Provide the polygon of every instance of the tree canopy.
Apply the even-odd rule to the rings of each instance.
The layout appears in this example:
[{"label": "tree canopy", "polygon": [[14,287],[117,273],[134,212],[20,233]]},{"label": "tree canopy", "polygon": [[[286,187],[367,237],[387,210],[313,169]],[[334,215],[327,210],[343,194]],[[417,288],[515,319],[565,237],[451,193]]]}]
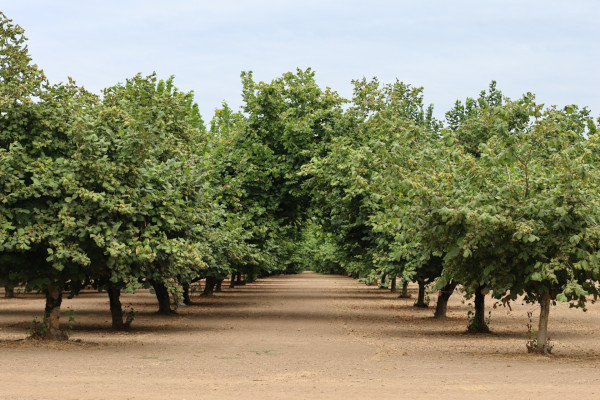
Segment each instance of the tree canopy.
[{"label": "tree canopy", "polygon": [[215,282],[244,273],[249,281],[262,274],[316,269],[322,272],[348,273],[367,281],[383,277],[419,282],[420,295],[416,305],[422,306],[426,285],[441,291],[435,316],[444,318],[447,299],[459,283],[466,297],[475,296],[474,330],[487,330],[482,313],[485,292],[506,303],[519,297],[542,305],[537,336],[528,344],[531,351],[548,352],[547,325],[550,306],[555,300],[583,308],[599,295],[600,267],[599,133],[590,111],[575,105],[545,107],[530,92],[515,101],[505,97],[494,82],[476,98],[456,102],[443,121],[435,119],[433,105],[425,105],[423,89],[398,81],[384,85],[376,79],[355,81],[352,99],[344,99],[333,90],[319,87],[312,69],[291,71],[269,82],[255,82],[251,71],[241,73],[243,106],[238,112],[223,103],[206,126],[194,101],[194,94],[177,89],[174,78],[136,75],[95,95],[72,81],[52,84],[30,58],[23,30],[0,13],[0,273],[0,283],[46,293],[45,320],[48,338],[65,339],[58,322],[63,291],[74,297],[85,286],[108,291],[115,328],[124,328],[119,291],[154,286],[162,311],[170,312],[169,293],[175,294],[202,277]]}]

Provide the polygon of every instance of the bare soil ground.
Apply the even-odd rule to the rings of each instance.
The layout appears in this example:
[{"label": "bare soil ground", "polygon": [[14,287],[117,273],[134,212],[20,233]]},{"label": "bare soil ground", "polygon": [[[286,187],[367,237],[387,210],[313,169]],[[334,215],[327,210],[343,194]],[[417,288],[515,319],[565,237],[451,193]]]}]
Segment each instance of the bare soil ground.
[{"label": "bare soil ground", "polygon": [[305,273],[295,276],[276,276],[233,289],[226,289],[212,298],[192,297],[196,305],[179,307],[177,316],[157,316],[155,297],[146,291],[122,296],[124,305],[131,304],[137,313],[131,330],[124,333],[111,332],[108,297],[105,293],[89,292],[63,302],[63,309],[74,309],[75,323],[69,343],[47,343],[24,339],[30,322],[43,313],[44,301],[40,295],[22,293],[15,299],[0,299],[0,399],[337,399],[390,398],[499,399],[600,399],[600,304],[592,304],[586,313],[561,304],[551,309],[550,332],[555,346],[552,357],[526,354],[528,311],[534,311],[537,320],[538,307],[513,303],[512,313],[502,307],[493,309],[491,299],[487,299],[493,334],[466,335],[468,305],[457,292],[449,301],[449,319],[441,322],[432,318],[433,310],[412,308],[414,299],[402,299],[386,290],[365,286],[347,277]]}]

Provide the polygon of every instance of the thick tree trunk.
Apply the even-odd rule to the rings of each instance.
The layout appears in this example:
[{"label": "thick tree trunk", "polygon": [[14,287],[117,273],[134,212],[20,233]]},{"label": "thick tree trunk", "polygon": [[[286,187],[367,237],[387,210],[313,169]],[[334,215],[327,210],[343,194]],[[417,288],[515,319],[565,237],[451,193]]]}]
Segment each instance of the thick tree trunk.
[{"label": "thick tree trunk", "polygon": [[236,274],[232,272],[231,277],[229,288],[235,288],[235,278]]},{"label": "thick tree trunk", "polygon": [[159,307],[157,314],[169,315],[177,313],[171,309],[170,299],[168,291],[165,285],[161,283],[152,282],[153,287],[158,301]]},{"label": "thick tree trunk", "polygon": [[417,301],[414,305],[414,307],[422,308],[426,308],[429,306],[428,305],[425,301],[425,282],[421,280],[418,283],[419,288]]},{"label": "thick tree trunk", "polygon": [[391,278],[390,285],[390,292],[392,293],[396,293],[396,278],[395,276]]},{"label": "thick tree trunk", "polygon": [[534,350],[529,350],[544,354],[548,354],[551,353],[552,346],[549,344],[548,331],[548,322],[551,303],[551,298],[549,293],[544,293],[540,301],[540,313],[538,327],[538,331],[536,335],[536,344],[533,346]]},{"label": "thick tree trunk", "polygon": [[442,319],[446,318],[447,312],[447,304],[450,297],[453,293],[458,283],[452,280],[439,291],[441,292],[438,298],[436,305],[436,309],[434,314],[434,318],[438,319]]},{"label": "thick tree trunk", "polygon": [[191,305],[192,303],[190,296],[190,285],[186,283],[187,284],[182,284],[183,294],[183,303],[186,305]]},{"label": "thick tree trunk", "polygon": [[214,291],[217,292],[222,292],[222,287],[223,279],[217,279],[216,282],[216,286]]},{"label": "thick tree trunk", "polygon": [[217,281],[214,277],[208,277],[207,276],[204,290],[201,296],[212,296],[216,285]]},{"label": "thick tree trunk", "polygon": [[110,308],[112,319],[112,328],[116,330],[123,330],[127,328],[127,327],[123,320],[123,313],[122,306],[120,300],[120,288],[116,287],[110,287],[107,291],[109,296]]},{"label": "thick tree trunk", "polygon": [[475,312],[472,320],[468,328],[469,332],[484,333],[489,333],[490,331],[488,326],[485,321],[485,295],[482,287],[478,287],[475,293]]},{"label": "thick tree trunk", "polygon": [[4,286],[5,292],[5,298],[14,298],[15,296],[14,287],[10,285],[6,285]]},{"label": "thick tree trunk", "polygon": [[46,289],[46,301],[44,317],[44,321],[47,329],[44,336],[45,339],[54,340],[67,340],[68,338],[65,332],[61,331],[60,326],[60,308],[62,301],[62,288],[52,284],[50,284]]},{"label": "thick tree trunk", "polygon": [[411,296],[408,292],[408,281],[403,281],[402,289],[402,293],[400,294],[399,298],[410,298]]}]

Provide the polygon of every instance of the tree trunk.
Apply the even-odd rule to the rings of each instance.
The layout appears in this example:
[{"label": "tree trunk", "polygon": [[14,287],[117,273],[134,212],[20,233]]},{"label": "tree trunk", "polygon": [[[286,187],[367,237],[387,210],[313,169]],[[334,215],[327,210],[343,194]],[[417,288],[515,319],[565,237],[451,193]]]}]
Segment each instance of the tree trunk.
[{"label": "tree trunk", "polygon": [[434,318],[438,319],[442,319],[446,318],[447,312],[447,304],[450,297],[453,293],[458,283],[452,280],[439,291],[441,292],[439,296],[436,305],[436,309],[434,314]]},{"label": "tree trunk", "polygon": [[222,292],[222,285],[223,279],[217,279],[216,282],[216,286],[214,291],[217,292]]},{"label": "tree trunk", "polygon": [[14,298],[15,296],[14,287],[10,285],[6,285],[4,286],[5,292],[5,298]]},{"label": "tree trunk", "polygon": [[170,299],[168,291],[165,285],[161,283],[152,282],[153,287],[158,301],[159,307],[157,314],[169,315],[177,313],[171,309]]},{"label": "tree trunk", "polygon": [[429,306],[428,305],[425,301],[425,283],[423,280],[419,280],[418,283],[419,288],[417,301],[414,305],[414,307],[422,308],[426,308]]},{"label": "tree trunk", "polygon": [[381,277],[381,279],[380,283],[379,288],[384,288],[386,277],[387,279],[387,274],[383,274]]},{"label": "tree trunk", "polygon": [[396,293],[396,278],[395,276],[391,278],[390,285],[390,292],[392,293]]},{"label": "tree trunk", "polygon": [[183,303],[186,305],[191,305],[192,303],[190,296],[190,285],[186,283],[187,284],[182,284],[183,294]]},{"label": "tree trunk", "polygon": [[538,326],[538,331],[536,335],[536,342],[533,347],[535,352],[545,354],[551,353],[552,347],[549,343],[548,332],[548,322],[551,303],[551,299],[550,294],[547,292],[542,295],[542,297],[540,300],[540,314]]},{"label": "tree trunk", "polygon": [[236,273],[232,273],[231,276],[231,278],[229,288],[235,288],[235,279]]},{"label": "tree trunk", "polygon": [[402,292],[399,298],[410,298],[411,296],[408,292],[408,281],[403,281]]},{"label": "tree trunk", "polygon": [[468,329],[470,332],[481,333],[489,333],[490,331],[488,326],[485,321],[485,295],[482,287],[478,287],[475,293],[475,312]]},{"label": "tree trunk", "polygon": [[112,319],[112,328],[116,330],[123,330],[127,327],[123,320],[123,315],[122,306],[120,300],[120,288],[116,287],[110,287],[107,291],[109,296],[110,308]]},{"label": "tree trunk", "polygon": [[54,340],[67,340],[68,338],[65,332],[61,331],[60,326],[60,308],[62,301],[62,288],[52,284],[49,284],[46,289],[46,301],[44,317],[44,321],[47,329],[44,336],[45,339]]},{"label": "tree trunk", "polygon": [[252,266],[248,269],[248,273],[246,275],[246,281],[247,283],[251,283],[255,281],[254,276],[254,266]]},{"label": "tree trunk", "polygon": [[241,271],[238,271],[237,274],[236,281],[236,285],[240,286],[241,285],[245,285],[245,282],[242,281],[242,275]]},{"label": "tree trunk", "polygon": [[212,296],[214,291],[215,286],[217,282],[218,281],[214,278],[212,277],[208,277],[207,276],[204,290],[201,296]]}]

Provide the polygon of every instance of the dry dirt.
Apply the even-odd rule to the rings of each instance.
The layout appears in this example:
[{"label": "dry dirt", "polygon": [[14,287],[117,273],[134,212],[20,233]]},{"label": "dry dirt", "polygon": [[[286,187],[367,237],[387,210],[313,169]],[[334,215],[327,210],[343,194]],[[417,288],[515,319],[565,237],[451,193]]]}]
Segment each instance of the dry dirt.
[{"label": "dry dirt", "polygon": [[[0,299],[0,399],[361,399],[365,398],[456,399],[600,399],[600,304],[591,304],[587,312],[559,305],[551,309],[550,330],[555,349],[550,357],[525,353],[527,311],[539,312],[534,305],[513,304],[512,313],[502,307],[493,309],[491,299],[487,300],[493,334],[466,335],[468,305],[457,292],[450,300],[448,320],[432,320],[433,310],[412,308],[414,300],[401,299],[385,290],[363,285],[347,277],[304,273],[296,276],[276,276],[233,289],[226,289],[212,298],[192,297],[196,305],[179,307],[177,316],[157,316],[154,296],[145,291],[123,296],[124,306],[131,303],[136,313],[131,331],[123,333],[109,331],[110,317],[107,294],[90,291],[63,303],[63,309],[74,309],[75,322],[69,343],[45,343],[24,339],[31,320],[41,315],[44,303],[40,295],[21,294],[15,299]],[[431,295],[431,305],[435,304],[435,295]]]}]

